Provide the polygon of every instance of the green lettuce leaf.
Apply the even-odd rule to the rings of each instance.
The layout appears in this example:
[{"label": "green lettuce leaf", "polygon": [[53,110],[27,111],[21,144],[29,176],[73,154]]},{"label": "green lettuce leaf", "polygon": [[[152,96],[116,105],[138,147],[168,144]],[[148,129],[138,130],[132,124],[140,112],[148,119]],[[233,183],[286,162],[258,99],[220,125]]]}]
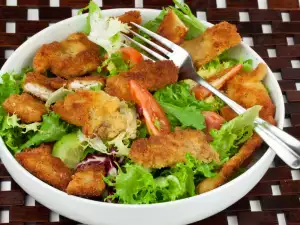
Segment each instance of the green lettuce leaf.
[{"label": "green lettuce leaf", "polygon": [[222,126],[220,130],[211,130],[210,132],[213,138],[213,142],[211,144],[215,150],[219,153],[221,161],[228,159],[238,152],[239,146],[245,142],[253,135],[254,121],[258,116],[261,106],[254,106],[249,109],[244,113],[224,124]]},{"label": "green lettuce leaf", "polygon": [[184,3],[182,3],[177,0],[173,0],[173,1],[177,7],[178,8],[170,6],[169,8],[172,9],[175,13],[185,25],[189,29],[187,34],[185,38],[186,40],[190,40],[194,38],[199,36],[201,34],[206,30],[206,28],[194,15],[191,11],[188,5]]},{"label": "green lettuce leaf", "polygon": [[97,71],[99,74],[102,70],[102,68],[106,67],[109,72],[109,76],[113,76],[119,74],[120,72],[124,72],[129,70],[131,66],[130,67],[130,62],[126,62],[123,58],[121,53],[120,52],[116,52],[116,53],[111,54],[111,56],[103,62],[101,66],[99,67],[98,67]]},{"label": "green lettuce leaf", "polygon": [[6,73],[1,76],[2,81],[0,85],[0,123],[6,115],[6,113],[3,107],[2,108],[2,104],[5,100],[7,98],[11,95],[14,94],[20,94],[22,91],[22,85],[25,75],[29,70],[26,68],[25,68],[19,73]]},{"label": "green lettuce leaf", "polygon": [[252,70],[253,66],[252,65],[253,62],[252,59],[248,59],[244,61],[243,60],[242,58],[238,60],[229,57],[227,51],[226,51],[223,53],[215,59],[209,62],[200,68],[199,69],[197,73],[202,77],[206,79],[210,78],[211,77],[217,73],[221,71],[229,68],[234,66],[238,64],[242,64],[243,66],[243,70],[248,72]]},{"label": "green lettuce leaf", "polygon": [[68,133],[68,131],[69,125],[65,122],[61,120],[59,115],[53,112],[51,112],[47,115],[43,115],[43,120],[41,124],[41,126],[37,133],[31,137],[28,141],[21,146],[21,149],[28,148],[32,146],[35,146],[45,142],[53,142],[59,140],[63,136]]},{"label": "green lettuce leaf", "polygon": [[40,126],[40,123],[23,124],[19,124],[19,118],[15,115],[10,116],[7,114],[4,118],[2,124],[1,123],[0,135],[2,138],[7,147],[11,150],[12,153],[16,153],[21,151],[21,145],[22,145],[37,131],[39,126]]},{"label": "green lettuce leaf", "polygon": [[191,127],[197,129],[205,129],[205,121],[201,111],[216,111],[215,105],[206,102],[197,100],[190,90],[190,85],[182,81],[177,83],[167,86],[155,92],[154,97],[164,109],[173,128],[177,126],[187,127]]},{"label": "green lettuce leaf", "polygon": [[98,5],[92,0],[91,0],[87,6],[83,8],[78,11],[78,15],[81,15],[83,12],[84,11],[88,10],[88,15],[86,20],[86,24],[83,31],[85,33],[88,35],[90,33],[91,29],[91,24],[90,19],[91,21],[91,15],[96,12],[99,11],[100,14],[101,11]]},{"label": "green lettuce leaf", "polygon": [[110,199],[118,199],[120,203],[133,204],[146,204],[162,202],[175,200],[188,197],[195,195],[195,182],[200,181],[199,176],[203,179],[206,177],[211,177],[215,176],[215,172],[216,166],[212,164],[205,164],[192,157],[190,154],[186,154],[187,162],[185,163],[178,163],[175,167],[171,168],[153,171],[146,169],[139,165],[129,162],[124,167],[124,172],[120,168],[117,177],[108,177],[104,178],[105,182],[110,186],[115,187],[115,194],[107,197]]}]

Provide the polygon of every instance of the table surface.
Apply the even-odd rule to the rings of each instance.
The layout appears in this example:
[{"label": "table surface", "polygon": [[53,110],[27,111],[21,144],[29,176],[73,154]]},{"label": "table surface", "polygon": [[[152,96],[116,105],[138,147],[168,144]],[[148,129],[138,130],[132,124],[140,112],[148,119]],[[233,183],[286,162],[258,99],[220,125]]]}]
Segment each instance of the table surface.
[{"label": "table surface", "polygon": [[[198,18],[214,23],[226,20],[237,25],[238,29],[244,41],[260,54],[276,75],[285,99],[285,126],[284,130],[300,139],[300,21],[299,0],[190,0],[186,1]],[[300,225],[300,170],[290,170],[280,159],[276,158],[274,163],[257,186],[238,202],[219,214],[194,224],[200,225],[277,225]],[[76,15],[78,10],[87,4],[89,0],[0,0],[0,67],[16,48],[20,45],[29,37],[48,26],[60,20]],[[27,225],[31,224],[56,225],[78,224],[78,223],[61,216],[38,203],[32,197],[27,195],[11,178],[2,164],[0,162],[0,224]],[[161,7],[171,5],[173,0],[95,0],[103,9],[123,7],[152,8],[162,9]]]}]

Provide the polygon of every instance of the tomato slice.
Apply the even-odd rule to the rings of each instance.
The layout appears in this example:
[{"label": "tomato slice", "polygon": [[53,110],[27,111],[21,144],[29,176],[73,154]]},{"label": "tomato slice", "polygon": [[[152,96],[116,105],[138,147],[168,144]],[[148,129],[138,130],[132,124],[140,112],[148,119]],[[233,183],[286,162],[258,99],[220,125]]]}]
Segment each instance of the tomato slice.
[{"label": "tomato slice", "polygon": [[131,47],[124,47],[120,49],[121,54],[122,52],[122,58],[123,56],[124,60],[131,60],[129,61],[133,64],[137,64],[141,62],[142,60],[143,62],[143,57],[140,52],[135,49]]},{"label": "tomato slice", "polygon": [[140,107],[142,108],[143,116],[144,116],[147,128],[150,135],[156,135],[154,136],[170,133],[171,131],[171,127],[167,117],[163,110],[159,104],[154,98],[148,90],[146,89],[136,81],[135,80],[131,80],[129,81],[130,91],[135,103]]},{"label": "tomato slice", "polygon": [[207,138],[208,141],[212,141],[212,138],[209,132],[210,132],[211,129],[215,129],[219,130],[224,122],[225,122],[225,119],[220,115],[215,112],[209,111],[203,111],[202,114],[204,115],[206,124],[206,129],[205,131]]}]

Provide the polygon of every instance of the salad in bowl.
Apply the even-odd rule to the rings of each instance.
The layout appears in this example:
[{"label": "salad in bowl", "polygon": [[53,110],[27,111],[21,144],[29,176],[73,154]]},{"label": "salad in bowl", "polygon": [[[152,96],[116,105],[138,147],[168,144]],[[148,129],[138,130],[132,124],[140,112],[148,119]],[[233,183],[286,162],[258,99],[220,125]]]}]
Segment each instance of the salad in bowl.
[{"label": "salad in bowl", "polygon": [[[269,122],[275,124],[275,106],[270,95],[270,91],[262,82],[269,71],[267,65],[261,62],[253,64],[253,59],[236,51],[242,40],[234,24],[224,22],[208,27],[197,19],[191,12],[187,5],[174,1],[176,7],[171,6],[163,9],[156,17],[144,22],[140,10],[129,10],[117,16],[106,16],[93,1],[78,13],[89,12],[85,15],[83,29],[79,32],[73,32],[65,38],[54,41],[45,41],[34,53],[32,62],[20,72],[6,72],[2,74],[2,81],[0,85],[1,117],[1,125],[0,134],[4,143],[20,165],[37,178],[55,188],[67,194],[62,196],[73,195],[101,202],[125,204],[149,204],[170,202],[199,195],[204,195],[236,177],[245,163],[262,144],[262,139],[253,131],[255,118],[259,116]],[[130,22],[140,24],[179,45],[189,52],[199,75],[248,110],[243,114],[237,115],[221,100],[192,80],[179,80],[179,68],[170,60],[157,61],[137,46],[123,38],[122,33],[129,33]],[[150,39],[145,32],[134,30],[144,37]],[[141,39],[134,37],[136,41],[145,44]]]}]

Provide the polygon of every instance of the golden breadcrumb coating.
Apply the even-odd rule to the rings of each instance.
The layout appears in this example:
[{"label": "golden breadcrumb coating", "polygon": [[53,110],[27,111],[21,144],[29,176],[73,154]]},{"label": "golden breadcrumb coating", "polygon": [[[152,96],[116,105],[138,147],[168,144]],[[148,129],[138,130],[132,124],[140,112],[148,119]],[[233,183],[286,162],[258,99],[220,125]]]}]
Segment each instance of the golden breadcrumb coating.
[{"label": "golden breadcrumb coating", "polygon": [[51,155],[52,146],[48,144],[42,144],[36,148],[26,149],[22,152],[16,154],[16,160],[27,170],[35,176],[45,182],[61,190],[65,191],[66,188],[71,180],[72,170],[67,167],[60,159]]},{"label": "golden breadcrumb coating", "polygon": [[162,36],[175,43],[176,44],[180,44],[183,42],[186,35],[188,31],[188,29],[184,24],[178,17],[174,12],[174,11],[170,9],[166,15],[164,17],[161,23],[158,28],[157,33]]},{"label": "golden breadcrumb coating", "polygon": [[132,99],[129,88],[129,81],[134,80],[138,81],[141,85],[151,91],[154,91],[164,87],[167,85],[177,82],[178,78],[178,69],[172,61],[167,60],[154,62],[149,60],[146,60],[136,65],[128,72],[122,72],[115,76],[107,78],[105,91],[111,95],[115,96],[122,100],[131,101]]},{"label": "golden breadcrumb coating", "polygon": [[119,18],[118,19],[123,23],[128,23],[133,22],[137,24],[141,24],[142,22],[142,18],[140,12],[141,11],[134,10],[126,12],[122,15],[117,17]]},{"label": "golden breadcrumb coating", "polygon": [[97,197],[101,195],[105,188],[105,184],[102,178],[105,174],[105,169],[103,165],[88,165],[81,169],[77,169],[77,170],[73,176],[71,181],[68,185],[66,191],[68,194],[86,197]]},{"label": "golden breadcrumb coating", "polygon": [[67,95],[64,100],[60,100],[56,102],[53,106],[53,110],[60,115],[62,119],[72,124],[83,127],[83,133],[86,135],[91,137],[98,136],[105,140],[114,138],[121,132],[125,130],[127,123],[126,119],[124,115],[120,113],[120,109],[121,103],[119,99],[115,97],[113,97],[102,91],[81,90],[77,90],[75,93]]},{"label": "golden breadcrumb coating", "polygon": [[42,120],[42,115],[46,114],[47,112],[45,105],[37,99],[32,96],[31,95],[26,93],[22,93],[21,95],[14,94],[10,96],[3,102],[3,106],[6,112],[7,112],[12,115],[12,114],[16,114],[18,118],[20,118],[23,122],[28,123],[38,122]]},{"label": "golden breadcrumb coating", "polygon": [[202,131],[189,129],[182,130],[178,129],[174,132],[166,135],[156,136],[152,136],[147,139],[145,138],[139,139],[133,142],[129,155],[130,158],[135,162],[147,168],[158,168],[169,167],[173,166],[177,163],[186,161],[185,155],[188,153],[197,158],[197,159],[206,163],[213,161],[219,162],[219,157],[217,152],[212,149],[206,140],[206,136]]},{"label": "golden breadcrumb coating", "polygon": [[100,64],[99,49],[98,45],[88,40],[87,36],[83,33],[72,33],[67,39],[60,42],[55,41],[49,44],[44,44],[38,51],[35,56],[33,60],[33,66],[34,70],[41,73],[45,73],[49,69],[56,75],[67,79],[73,77],[81,76],[90,72],[95,71]]},{"label": "golden breadcrumb coating", "polygon": [[217,24],[212,27],[207,29],[202,35],[191,40],[184,41],[181,47],[182,47],[189,52],[196,67],[199,68],[212,60],[218,56],[226,50],[240,43],[241,42],[241,38],[237,30],[235,25],[230,24],[227,22],[222,22]]}]

